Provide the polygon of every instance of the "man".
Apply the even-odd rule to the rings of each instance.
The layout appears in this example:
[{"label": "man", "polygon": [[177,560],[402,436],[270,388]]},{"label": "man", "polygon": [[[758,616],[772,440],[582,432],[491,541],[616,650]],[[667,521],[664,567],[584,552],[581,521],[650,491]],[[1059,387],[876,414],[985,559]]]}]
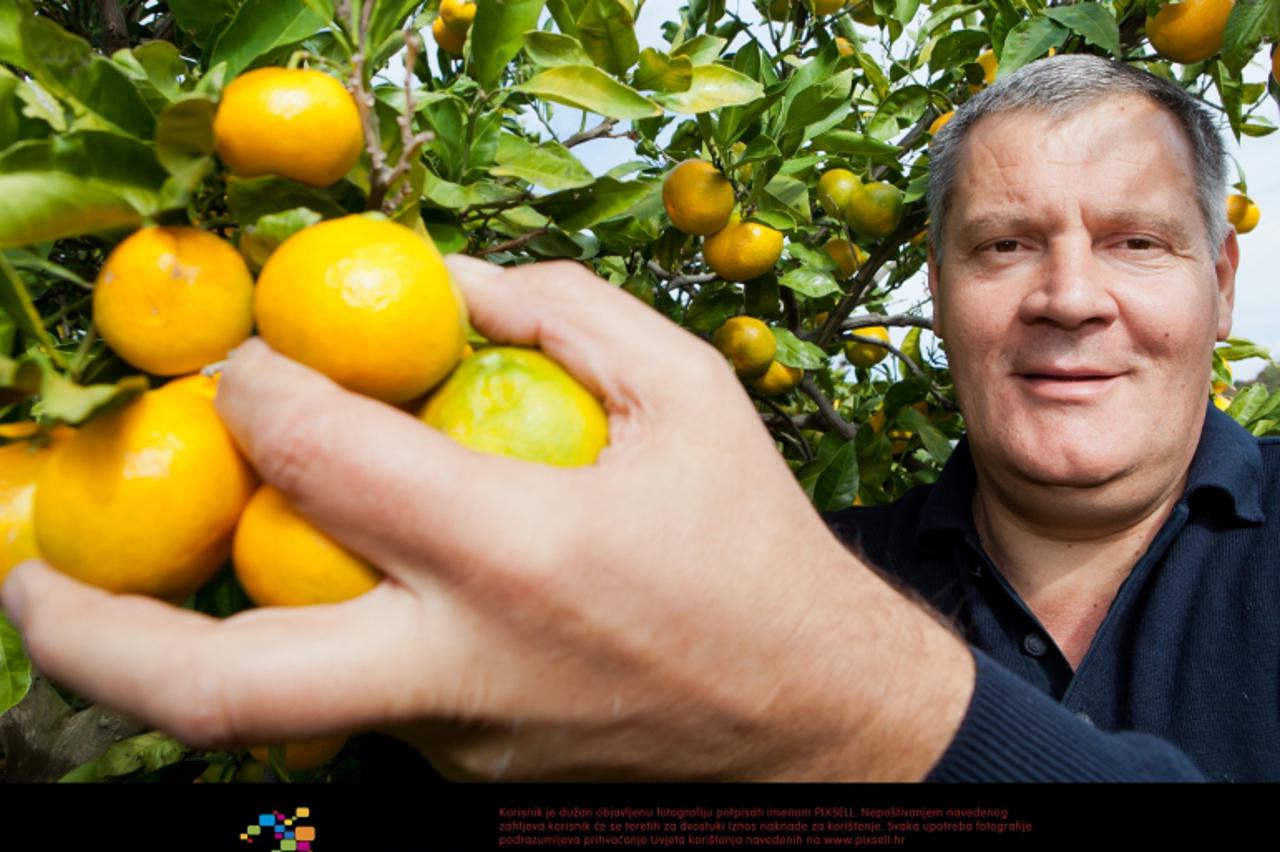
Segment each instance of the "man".
[{"label": "man", "polygon": [[[1220,226],[1221,168],[1201,175],[1184,126],[1121,75],[1056,119],[1031,104],[969,122],[968,113],[1045,78],[1052,89],[1108,67],[1104,61],[1064,57],[1012,76],[956,115],[934,158],[954,147],[955,178],[935,203],[931,287],[971,434],[936,487],[893,508],[832,518],[837,530],[964,623],[972,646],[849,552],[812,509],[724,361],[708,346],[573,265],[548,264],[508,271],[459,257],[451,263],[478,328],[492,339],[542,346],[606,401],[611,443],[593,468],[555,469],[469,453],[397,410],[347,392],[253,340],[235,354],[222,378],[217,407],[260,473],[322,527],[389,576],[367,596],[338,606],[254,611],[220,622],[146,599],[109,596],[32,562],[13,570],[3,596],[41,670],[95,699],[124,709],[194,744],[265,742],[374,727],[404,736],[451,776],[487,778],[589,778],[890,780],[1195,778],[1220,769],[1186,728],[1205,710],[1137,705],[1161,671],[1167,692],[1220,680],[1212,739],[1276,729],[1274,620],[1278,597],[1265,569],[1241,560],[1276,537],[1275,527],[1255,527],[1270,490],[1221,478],[1262,469],[1256,442],[1216,416],[1204,421],[1210,348],[1228,331],[1237,244]],[[1223,763],[1234,777],[1276,777],[1280,761]],[[1256,666],[1218,640],[1244,631],[1262,648]],[[1045,650],[1020,659],[1012,642],[1035,621]],[[1181,560],[1234,553],[1222,566]],[[1054,700],[1089,708],[1094,726]],[[1074,695],[1070,666],[1092,679]],[[1034,670],[1052,656],[1059,682]],[[938,532],[938,550],[914,549]]]}]

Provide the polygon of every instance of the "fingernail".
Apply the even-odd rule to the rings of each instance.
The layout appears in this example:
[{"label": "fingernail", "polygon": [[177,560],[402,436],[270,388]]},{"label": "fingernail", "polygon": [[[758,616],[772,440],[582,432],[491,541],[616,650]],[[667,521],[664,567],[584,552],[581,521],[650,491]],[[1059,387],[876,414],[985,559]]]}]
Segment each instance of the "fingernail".
[{"label": "fingernail", "polygon": [[463,277],[472,277],[481,276],[490,277],[500,275],[504,269],[500,266],[483,260],[458,253],[447,255],[444,259],[452,274]]}]

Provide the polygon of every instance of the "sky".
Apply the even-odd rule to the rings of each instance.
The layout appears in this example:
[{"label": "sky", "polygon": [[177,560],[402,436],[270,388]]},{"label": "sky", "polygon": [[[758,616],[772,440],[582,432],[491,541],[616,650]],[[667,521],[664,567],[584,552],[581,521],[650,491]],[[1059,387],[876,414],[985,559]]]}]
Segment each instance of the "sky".
[{"label": "sky", "polygon": [[[1262,214],[1259,224],[1251,233],[1239,236],[1240,253],[1232,334],[1265,346],[1280,358],[1280,235],[1280,131],[1264,138],[1245,138],[1238,144],[1224,125],[1223,140],[1245,174],[1250,197],[1259,205]],[[660,29],[663,21],[678,20],[683,0],[649,0],[642,2],[637,21],[637,35],[641,47],[665,48]],[[632,143],[624,139],[600,139],[576,147],[573,152],[595,174],[602,174],[616,165],[635,158]],[[895,311],[910,308],[928,297],[923,276],[904,284],[891,308]],[[578,130],[582,112],[558,106],[552,125],[563,138]],[[748,22],[761,19],[750,0],[727,0],[726,6]],[[1234,368],[1235,379],[1250,379],[1267,364],[1259,358],[1239,362]],[[1246,82],[1263,82],[1270,70],[1263,52],[1245,72]],[[1260,112],[1274,124],[1280,125],[1280,109],[1269,97]],[[893,340],[898,343],[907,330],[898,328],[891,332]],[[876,30],[858,25],[857,31],[871,36]],[[600,119],[595,116],[587,116],[588,127]]]}]

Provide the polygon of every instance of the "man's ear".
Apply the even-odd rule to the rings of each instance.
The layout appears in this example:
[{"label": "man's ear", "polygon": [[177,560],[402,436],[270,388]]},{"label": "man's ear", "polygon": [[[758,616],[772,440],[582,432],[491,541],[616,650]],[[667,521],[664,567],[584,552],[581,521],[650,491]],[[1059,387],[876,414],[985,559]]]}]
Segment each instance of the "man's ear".
[{"label": "man's ear", "polygon": [[1238,238],[1235,228],[1229,228],[1221,246],[1215,266],[1215,273],[1217,289],[1216,296],[1216,305],[1218,314],[1217,341],[1225,341],[1230,335],[1234,303],[1235,281],[1239,258]]},{"label": "man's ear", "polygon": [[935,335],[940,338],[944,338],[945,334],[942,326],[941,313],[941,306],[939,302],[940,267],[936,259],[933,245],[929,244],[927,257],[928,285],[932,307],[932,328]]}]

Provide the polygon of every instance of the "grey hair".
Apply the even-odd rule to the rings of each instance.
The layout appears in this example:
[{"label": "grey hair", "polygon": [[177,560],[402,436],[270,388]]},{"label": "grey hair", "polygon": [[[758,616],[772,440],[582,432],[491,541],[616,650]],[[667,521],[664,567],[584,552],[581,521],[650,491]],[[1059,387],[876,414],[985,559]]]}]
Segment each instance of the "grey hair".
[{"label": "grey hair", "polygon": [[1225,148],[1208,110],[1177,85],[1120,62],[1085,54],[1071,54],[1042,59],[1028,64],[974,96],[956,111],[930,144],[930,171],[927,195],[930,221],[928,238],[936,259],[941,264],[944,229],[968,133],[983,116],[1029,109],[1058,119],[1103,97],[1126,93],[1139,93],[1151,98],[1174,117],[1191,146],[1197,199],[1215,261],[1228,228],[1225,210],[1227,171]]}]

